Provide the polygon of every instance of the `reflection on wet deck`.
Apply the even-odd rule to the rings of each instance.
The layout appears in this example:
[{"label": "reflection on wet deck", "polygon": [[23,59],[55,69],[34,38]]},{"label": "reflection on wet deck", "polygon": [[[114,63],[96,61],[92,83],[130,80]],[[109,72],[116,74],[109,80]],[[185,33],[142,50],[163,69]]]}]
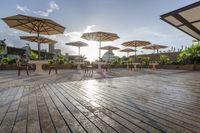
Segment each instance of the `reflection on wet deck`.
[{"label": "reflection on wet deck", "polygon": [[81,132],[79,133],[88,132],[94,133],[103,132],[108,132],[106,133],[117,132],[125,133],[128,132],[150,132],[154,133],[159,132],[184,132],[189,133],[196,132],[196,133],[200,132],[200,72],[172,73],[168,73],[160,72],[160,73],[118,78],[69,82],[44,84],[32,86],[22,86],[2,89],[0,93],[0,133],[13,132],[30,132],[34,133],[39,132]]}]

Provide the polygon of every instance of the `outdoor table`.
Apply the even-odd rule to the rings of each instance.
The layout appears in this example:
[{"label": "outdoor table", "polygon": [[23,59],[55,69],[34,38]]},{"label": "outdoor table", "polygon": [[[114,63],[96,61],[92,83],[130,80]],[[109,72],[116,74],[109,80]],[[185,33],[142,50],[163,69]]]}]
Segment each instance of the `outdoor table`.
[{"label": "outdoor table", "polygon": [[106,62],[96,62],[95,64],[99,65],[98,66],[97,72],[102,72],[102,70],[101,66],[107,64]]},{"label": "outdoor table", "polygon": [[38,74],[42,74],[44,72],[42,68],[43,63],[44,64],[47,64],[49,62],[45,60],[38,60],[36,61],[30,61],[29,63],[37,65],[36,66],[36,68],[35,73]]},{"label": "outdoor table", "polygon": [[85,64],[83,63],[85,62],[75,62],[76,66],[77,64],[77,69],[80,70],[81,69],[81,65]]},{"label": "outdoor table", "polygon": [[150,63],[151,66],[152,64],[152,69],[155,70],[156,70],[156,66],[160,65],[158,64],[160,63]]},{"label": "outdoor table", "polygon": [[137,68],[137,65],[140,65],[142,63],[132,63],[130,64],[134,65],[134,70],[138,69]]}]

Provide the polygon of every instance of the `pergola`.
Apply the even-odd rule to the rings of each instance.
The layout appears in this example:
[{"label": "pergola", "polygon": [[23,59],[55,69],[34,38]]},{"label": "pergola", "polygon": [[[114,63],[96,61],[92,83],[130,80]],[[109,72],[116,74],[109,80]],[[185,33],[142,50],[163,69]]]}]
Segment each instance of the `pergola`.
[{"label": "pergola", "polygon": [[161,19],[166,22],[182,31],[198,40],[200,40],[200,1],[197,2],[192,4],[176,10],[165,14],[163,15],[161,15]]}]

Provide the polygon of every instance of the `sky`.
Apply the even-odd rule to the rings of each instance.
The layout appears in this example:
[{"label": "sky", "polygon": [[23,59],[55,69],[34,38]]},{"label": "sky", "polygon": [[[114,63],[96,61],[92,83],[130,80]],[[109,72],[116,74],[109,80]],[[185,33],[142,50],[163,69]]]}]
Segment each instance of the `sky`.
[{"label": "sky", "polygon": [[[78,53],[78,49],[70,46],[66,46],[65,43],[73,41],[83,41],[89,44],[89,47],[83,48],[81,50],[82,55],[84,55],[91,61],[98,58],[98,42],[84,40],[79,37],[86,32],[101,31],[117,33],[120,39],[110,42],[106,42],[102,43],[102,46],[111,45],[118,47],[122,49],[124,48],[121,44],[126,41],[137,40],[142,40],[149,41],[153,44],[169,45],[169,50],[172,46],[178,49],[182,46],[191,46],[193,38],[161,20],[160,19],[160,15],[164,14],[190,4],[199,1],[197,0],[5,0],[1,2],[0,9],[0,18],[21,14],[51,19],[67,28],[64,33],[60,35],[46,36],[59,42],[54,47],[61,49],[63,54],[67,53],[75,55]],[[25,35],[32,35],[18,30],[11,29],[0,19],[0,39],[6,39],[6,43],[10,46],[19,47],[23,47],[27,42],[20,40],[18,36]],[[147,53],[152,53],[152,51],[146,51],[139,48],[137,54]],[[114,51],[115,55],[124,56],[127,54],[118,51]],[[30,43],[31,49],[37,49],[37,45],[34,43]],[[46,44],[42,44],[42,49],[46,49],[48,48]],[[105,51],[102,51],[102,56]]]}]

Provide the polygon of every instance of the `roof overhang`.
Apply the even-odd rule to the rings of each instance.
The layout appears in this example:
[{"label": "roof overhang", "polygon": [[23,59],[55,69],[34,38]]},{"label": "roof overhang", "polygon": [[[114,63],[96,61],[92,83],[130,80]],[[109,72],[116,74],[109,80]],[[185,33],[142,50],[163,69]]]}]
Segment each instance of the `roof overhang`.
[{"label": "roof overhang", "polygon": [[200,40],[200,1],[195,3],[194,3],[190,5],[184,7],[171,12],[167,13],[163,15],[161,15],[161,19],[166,22],[182,31],[198,40]]}]

